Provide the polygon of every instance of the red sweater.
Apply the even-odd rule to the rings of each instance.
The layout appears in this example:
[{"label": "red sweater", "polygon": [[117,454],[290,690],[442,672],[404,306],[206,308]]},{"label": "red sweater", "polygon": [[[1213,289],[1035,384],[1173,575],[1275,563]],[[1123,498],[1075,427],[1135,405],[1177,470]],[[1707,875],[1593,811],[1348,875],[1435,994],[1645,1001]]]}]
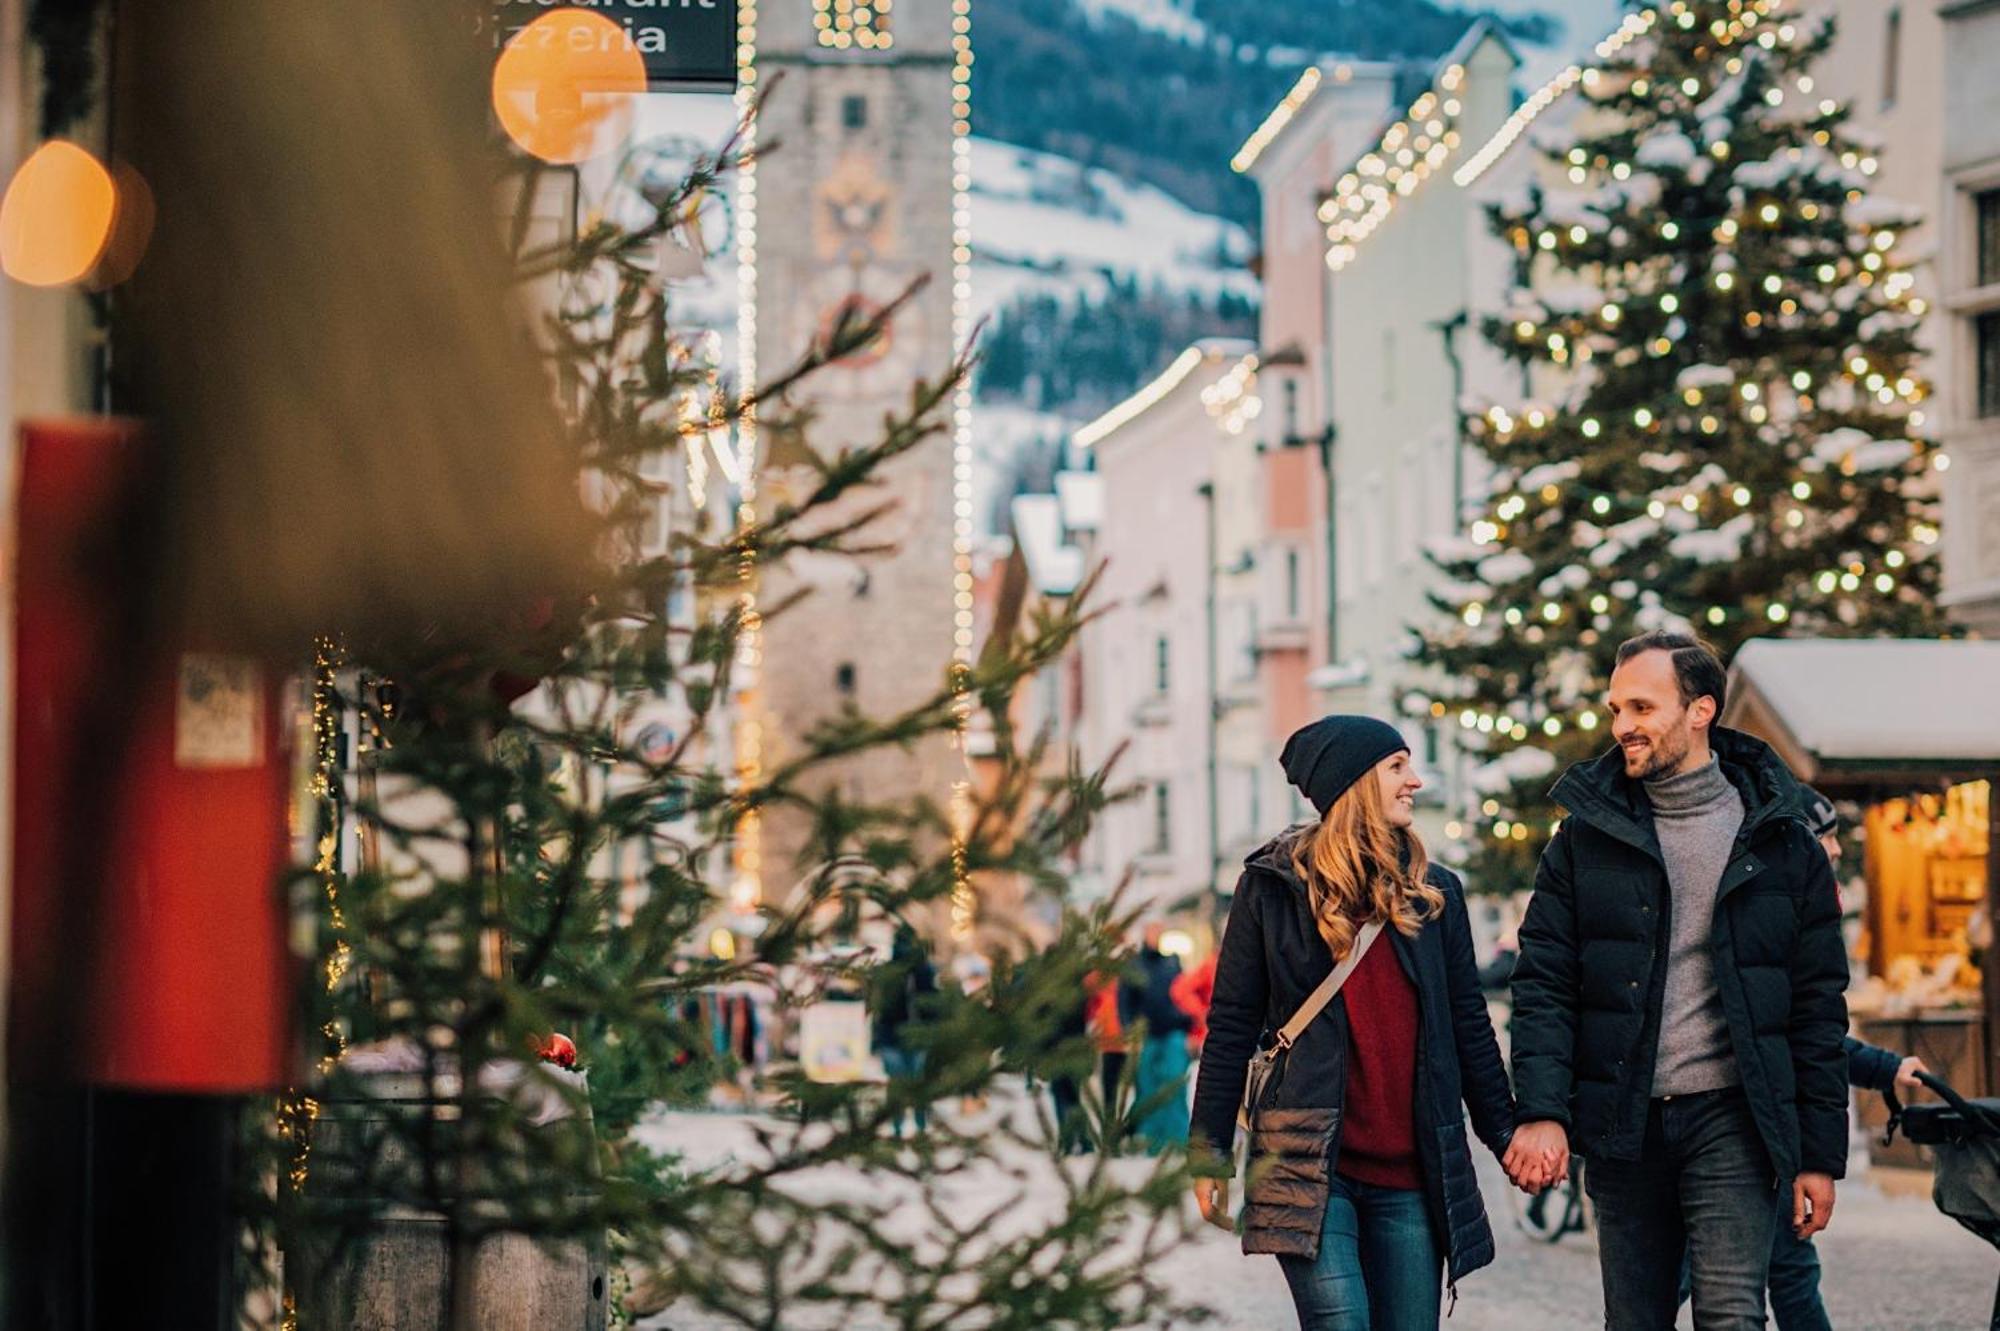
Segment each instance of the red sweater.
[{"label": "red sweater", "polygon": [[1423,1183],[1415,1136],[1414,1107],[1419,1010],[1416,990],[1396,957],[1392,940],[1379,937],[1342,988],[1350,1021],[1344,1112],[1337,1172],[1357,1182],[1395,1188],[1418,1189]]}]

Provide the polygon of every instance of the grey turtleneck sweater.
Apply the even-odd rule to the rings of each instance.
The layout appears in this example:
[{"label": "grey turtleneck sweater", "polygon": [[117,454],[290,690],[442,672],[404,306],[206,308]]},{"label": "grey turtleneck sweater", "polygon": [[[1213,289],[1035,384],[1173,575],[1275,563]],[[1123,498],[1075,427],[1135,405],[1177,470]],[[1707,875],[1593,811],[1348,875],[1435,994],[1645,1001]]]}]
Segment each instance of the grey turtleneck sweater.
[{"label": "grey turtleneck sweater", "polygon": [[1739,1077],[1716,984],[1710,940],[1719,885],[1746,812],[1740,795],[1713,758],[1698,770],[1645,782],[1671,893],[1671,924],[1664,999],[1652,1092],[1654,1097],[1712,1090],[1737,1084]]}]

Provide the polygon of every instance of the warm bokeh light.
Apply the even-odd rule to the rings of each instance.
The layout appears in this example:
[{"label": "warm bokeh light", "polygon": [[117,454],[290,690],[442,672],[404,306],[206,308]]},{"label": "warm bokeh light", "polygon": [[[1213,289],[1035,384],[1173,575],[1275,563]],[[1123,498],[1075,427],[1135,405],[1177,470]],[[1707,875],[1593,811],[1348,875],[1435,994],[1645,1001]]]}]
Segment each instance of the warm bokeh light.
[{"label": "warm bokeh light", "polygon": [[110,173],[91,153],[71,141],[53,139],[35,151],[19,168],[0,202],[0,270],[15,280],[34,286],[57,286],[77,281],[91,272],[109,241],[116,209],[116,193]]},{"label": "warm bokeh light", "polygon": [[605,17],[578,9],[552,11],[529,24],[508,43],[493,69],[493,107],[503,129],[524,152],[556,165],[582,162],[615,145],[630,119],[634,96],[645,91],[647,83],[643,57],[622,27]]},{"label": "warm bokeh light", "polygon": [[152,191],[143,177],[128,162],[115,162],[112,173],[116,198],[113,222],[103,251],[92,271],[89,284],[94,289],[105,290],[127,281],[137,269],[148,247],[156,219],[156,207]]}]

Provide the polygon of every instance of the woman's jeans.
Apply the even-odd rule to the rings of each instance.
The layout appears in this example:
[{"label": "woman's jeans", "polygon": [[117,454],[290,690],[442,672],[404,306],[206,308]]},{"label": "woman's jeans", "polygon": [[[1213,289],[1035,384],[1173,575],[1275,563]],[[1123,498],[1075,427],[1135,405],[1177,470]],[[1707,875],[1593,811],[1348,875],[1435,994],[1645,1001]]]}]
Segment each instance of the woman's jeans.
[{"label": "woman's jeans", "polygon": [[1278,1258],[1290,1287],[1303,1331],[1435,1331],[1439,1324],[1443,1264],[1422,1191],[1363,1184],[1336,1175],[1333,1179],[1316,1261],[1283,1255]]}]

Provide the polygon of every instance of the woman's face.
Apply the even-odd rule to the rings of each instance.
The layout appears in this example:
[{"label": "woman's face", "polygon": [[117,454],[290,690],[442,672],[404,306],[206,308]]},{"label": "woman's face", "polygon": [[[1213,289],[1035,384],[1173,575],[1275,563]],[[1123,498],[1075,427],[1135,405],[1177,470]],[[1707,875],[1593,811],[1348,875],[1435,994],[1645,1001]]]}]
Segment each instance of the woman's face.
[{"label": "woman's face", "polygon": [[1380,762],[1374,770],[1387,820],[1392,827],[1407,828],[1414,823],[1414,795],[1423,785],[1412,764],[1409,752],[1400,752]]}]

